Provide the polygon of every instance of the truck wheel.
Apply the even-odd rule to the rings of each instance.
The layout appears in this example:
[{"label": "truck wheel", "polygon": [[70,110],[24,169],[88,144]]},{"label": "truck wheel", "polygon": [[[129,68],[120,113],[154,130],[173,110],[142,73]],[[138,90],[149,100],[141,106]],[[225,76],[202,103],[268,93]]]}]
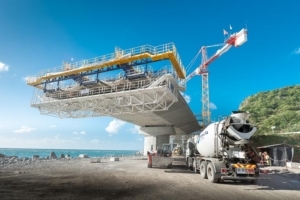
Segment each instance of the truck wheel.
[{"label": "truck wheel", "polygon": [[209,181],[213,183],[216,183],[220,180],[217,178],[215,178],[216,174],[214,171],[214,169],[212,163],[208,163],[207,168],[207,177]]},{"label": "truck wheel", "polygon": [[203,179],[207,179],[207,163],[204,161],[203,160],[200,164],[200,174]]}]

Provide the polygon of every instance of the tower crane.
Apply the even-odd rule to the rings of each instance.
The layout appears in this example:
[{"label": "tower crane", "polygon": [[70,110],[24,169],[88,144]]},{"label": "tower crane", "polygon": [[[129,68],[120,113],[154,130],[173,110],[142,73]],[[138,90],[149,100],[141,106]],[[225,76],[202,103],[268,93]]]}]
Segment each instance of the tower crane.
[{"label": "tower crane", "polygon": [[[208,73],[208,66],[219,57],[229,50],[232,46],[237,47],[241,46],[243,44],[247,41],[247,36],[248,32],[247,29],[243,29],[239,31],[239,32],[231,34],[225,41],[224,43],[208,46],[203,46],[199,52],[201,52],[202,56],[202,61],[199,67],[198,67],[182,81],[178,85],[183,85],[192,78],[196,75],[202,75],[202,115],[203,125],[206,126],[210,123],[210,107],[209,94]],[[214,55],[209,58],[207,56],[207,48],[215,47],[219,47],[217,46],[222,46],[222,47],[218,49]]]}]

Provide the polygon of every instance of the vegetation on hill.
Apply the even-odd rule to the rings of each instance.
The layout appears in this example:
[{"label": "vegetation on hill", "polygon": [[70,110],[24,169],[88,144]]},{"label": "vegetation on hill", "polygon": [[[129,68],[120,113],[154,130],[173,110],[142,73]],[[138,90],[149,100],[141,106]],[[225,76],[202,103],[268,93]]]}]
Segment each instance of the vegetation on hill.
[{"label": "vegetation on hill", "polygon": [[[295,132],[300,132],[300,85],[297,85],[278,89],[266,92],[261,92],[257,94],[251,96],[245,99],[241,104],[239,109],[244,111],[248,111],[251,115],[249,121],[257,126],[258,130],[251,139],[254,141],[255,146],[267,145],[285,143],[294,146],[294,162],[300,162],[300,133],[298,134]],[[291,133],[289,134],[282,134],[284,133]]]},{"label": "vegetation on hill", "polygon": [[244,100],[240,106],[240,110],[248,111],[251,114],[250,119],[251,122],[257,125],[258,129],[258,134],[279,133],[298,131],[300,131],[300,86],[292,86],[265,92],[261,92],[257,94],[251,96]]}]

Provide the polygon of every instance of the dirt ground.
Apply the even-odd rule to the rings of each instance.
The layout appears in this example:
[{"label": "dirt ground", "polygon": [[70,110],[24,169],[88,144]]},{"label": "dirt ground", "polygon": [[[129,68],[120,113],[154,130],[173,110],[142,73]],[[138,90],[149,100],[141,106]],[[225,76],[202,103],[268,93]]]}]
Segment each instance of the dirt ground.
[{"label": "dirt ground", "polygon": [[272,180],[261,180],[256,184],[248,184],[230,181],[223,183],[213,184],[207,180],[201,179],[200,175],[190,171],[186,167],[183,159],[179,158],[175,159],[172,169],[167,169],[147,168],[147,160],[140,158],[121,158],[120,161],[111,162],[108,160],[101,160],[101,163],[90,163],[90,159],[53,160],[47,161],[38,161],[33,164],[20,163],[12,166],[0,165],[0,199],[165,199],[182,199],[186,200],[191,199],[238,199],[247,199],[251,200],[256,199],[270,199],[274,200],[279,199],[300,199],[300,174],[281,174],[277,173],[269,174],[261,174],[262,177],[268,177]]}]

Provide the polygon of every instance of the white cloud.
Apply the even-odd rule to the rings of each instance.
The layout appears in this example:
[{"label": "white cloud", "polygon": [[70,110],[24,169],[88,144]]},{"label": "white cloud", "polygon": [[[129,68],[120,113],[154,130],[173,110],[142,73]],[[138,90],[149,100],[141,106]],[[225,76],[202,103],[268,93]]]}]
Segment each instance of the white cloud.
[{"label": "white cloud", "polygon": [[33,131],[37,129],[25,126],[22,126],[21,128],[14,131],[16,133],[28,133]]},{"label": "white cloud", "polygon": [[56,128],[56,125],[52,125],[50,126],[48,127],[50,128]]},{"label": "white cloud", "polygon": [[181,94],[187,103],[190,103],[191,101],[191,97],[190,96],[183,93],[181,93]]},{"label": "white cloud", "polygon": [[0,62],[0,72],[8,71],[10,66],[4,63]]},{"label": "white cloud", "polygon": [[137,138],[137,141],[143,141],[143,138]]},{"label": "white cloud", "polygon": [[118,133],[119,129],[126,123],[120,120],[115,119],[109,123],[108,127],[106,127],[106,131],[111,134],[113,134]]},{"label": "white cloud", "polygon": [[60,134],[57,134],[55,137],[55,139],[59,139]]},{"label": "white cloud", "polygon": [[73,139],[77,140],[81,139],[81,137],[76,137]]},{"label": "white cloud", "polygon": [[300,47],[296,49],[293,53],[296,54],[300,54]]},{"label": "white cloud", "polygon": [[22,80],[26,82],[26,83],[30,81],[32,82],[36,81],[36,77],[29,76],[21,78],[24,79]]},{"label": "white cloud", "polygon": [[98,144],[99,142],[99,140],[95,139],[91,141],[91,143]]},{"label": "white cloud", "polygon": [[136,134],[139,132],[140,128],[140,126],[136,125],[134,127],[130,129],[131,133]]},{"label": "white cloud", "polygon": [[217,107],[214,103],[210,102],[209,105],[210,109],[212,110],[216,110],[217,108]]},{"label": "white cloud", "polygon": [[74,131],[73,134],[77,135],[78,134],[85,135],[87,133],[85,131],[81,131],[81,132]]}]

